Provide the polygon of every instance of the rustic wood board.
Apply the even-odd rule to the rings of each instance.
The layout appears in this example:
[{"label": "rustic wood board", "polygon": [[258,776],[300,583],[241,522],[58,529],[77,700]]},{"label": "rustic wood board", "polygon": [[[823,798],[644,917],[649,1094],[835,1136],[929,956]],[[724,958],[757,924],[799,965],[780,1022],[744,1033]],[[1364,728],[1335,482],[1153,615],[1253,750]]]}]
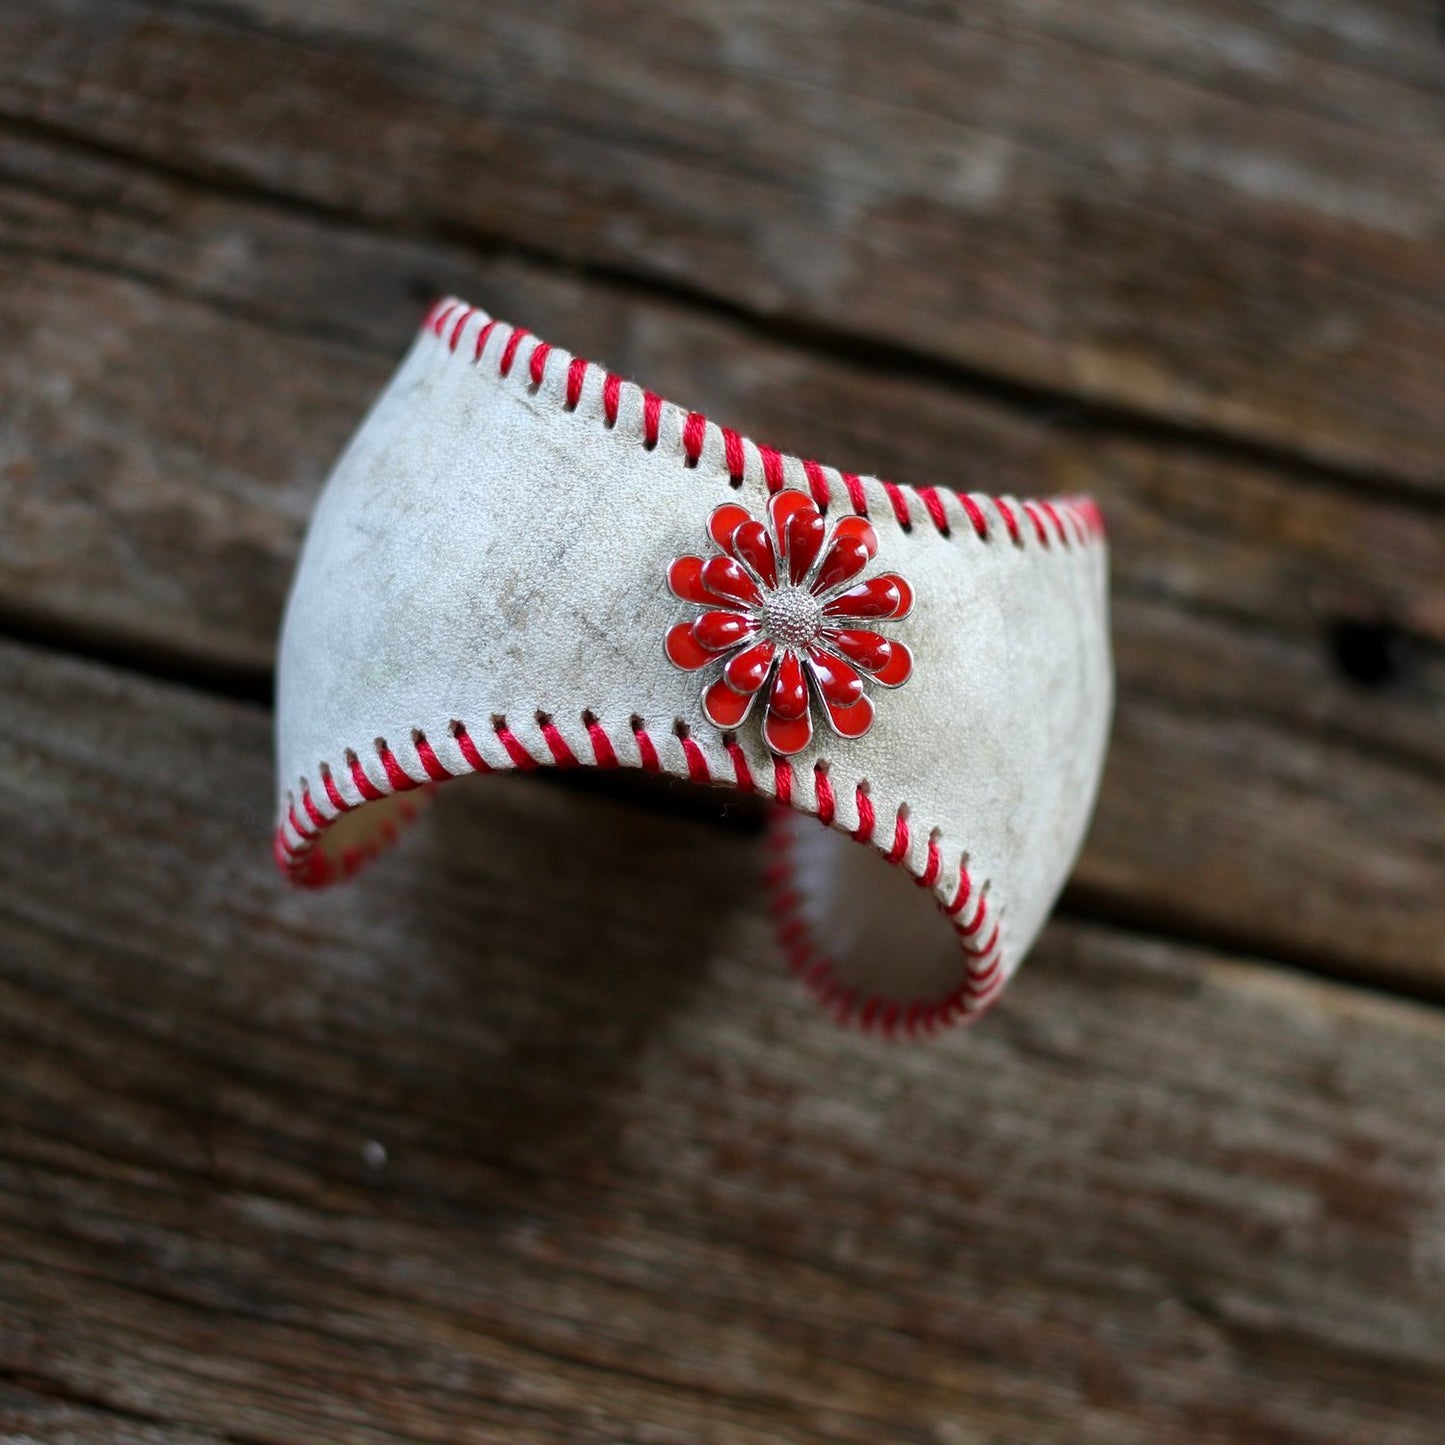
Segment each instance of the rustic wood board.
[{"label": "rustic wood board", "polygon": [[[675,1442],[1435,1444],[1445,1415],[1445,935],[1445,45],[1429,0],[1175,0],[795,3],[315,0],[10,0],[0,30],[0,1440]],[[395,855],[347,890],[287,892],[270,864],[270,655],[287,577],[319,481],[434,295],[452,290],[768,441],[909,482],[1022,493],[1094,490],[1112,527],[1120,707],[1098,819],[1059,918],[985,1026],[913,1049],[835,1031],[786,978],[757,898],[753,815],[499,777],[455,785]]]},{"label": "rustic wood board", "polygon": [[[286,892],[265,853],[270,728],[264,710],[10,644],[0,648],[0,877],[0,1048],[0,1430],[47,1439],[232,1440],[782,1441],[1432,1442],[1445,1406],[1445,1100],[1437,1085],[1445,1027],[1439,1011],[1086,924],[1058,923],[987,1027],[912,1049],[836,1030],[794,990],[753,902],[757,837],[513,778],[459,783],[394,855],[355,888],[318,896]],[[567,830],[569,867],[556,870],[556,836]]]},{"label": "rustic wood board", "polygon": [[[0,608],[41,637],[103,642],[117,654],[259,690],[265,685],[284,588],[319,479],[408,341],[426,295],[454,286],[503,314],[776,443],[919,483],[1020,492],[1094,490],[1104,502],[1113,540],[1120,706],[1112,764],[1075,897],[1095,913],[1439,994],[1445,970],[1445,522],[1431,502],[1371,494],[1297,468],[1273,467],[999,398],[928,375],[819,354],[728,318],[530,260],[470,257],[453,247],[377,235],[350,223],[321,220],[32,139],[0,157],[0,241],[21,284],[0,293],[0,321],[14,342],[0,356],[9,412],[0,431]],[[1368,688],[1342,674],[1331,657],[1334,629],[1355,623],[1403,649],[1397,673]]]},{"label": "rustic wood board", "polygon": [[10,0],[0,21],[1,114],[316,209],[356,214],[415,236],[444,233],[521,246],[682,288],[836,341],[889,342],[949,364],[1308,456],[1366,478],[1383,474],[1440,491],[1440,395],[1445,383],[1445,97],[1445,62],[1437,6],[1427,0],[1318,0],[1284,7],[1234,0],[976,1],[967,5],[844,0],[788,5],[676,0],[671,4],[437,0],[423,8],[368,0],[233,0],[223,5],[131,0]]}]

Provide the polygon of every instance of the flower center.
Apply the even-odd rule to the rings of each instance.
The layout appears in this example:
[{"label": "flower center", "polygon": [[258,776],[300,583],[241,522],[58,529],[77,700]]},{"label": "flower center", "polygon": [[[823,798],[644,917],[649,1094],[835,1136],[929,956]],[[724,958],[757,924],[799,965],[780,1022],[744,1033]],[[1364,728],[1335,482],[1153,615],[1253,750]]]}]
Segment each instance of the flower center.
[{"label": "flower center", "polygon": [[814,641],[820,633],[823,623],[822,606],[816,597],[803,586],[784,586],[767,594],[763,606],[763,619],[766,630],[775,641],[783,645],[801,650]]}]

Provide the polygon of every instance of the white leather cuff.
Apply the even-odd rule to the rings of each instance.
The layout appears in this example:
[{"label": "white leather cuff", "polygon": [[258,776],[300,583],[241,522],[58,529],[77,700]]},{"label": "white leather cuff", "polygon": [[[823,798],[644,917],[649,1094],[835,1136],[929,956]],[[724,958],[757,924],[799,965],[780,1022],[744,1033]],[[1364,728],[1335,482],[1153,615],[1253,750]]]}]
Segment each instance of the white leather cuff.
[{"label": "white leather cuff", "polygon": [[463,774],[542,766],[632,767],[777,798],[767,877],[790,963],[841,1020],[914,1033],[975,1016],[994,1000],[1038,933],[1077,854],[1097,790],[1112,704],[1105,545],[1099,511],[1087,497],[1033,503],[897,485],[781,455],[452,299],[433,308],[413,348],[338,462],[317,505],[286,611],[278,675],[279,861],[293,882],[317,885],[344,878],[392,838],[430,786]]}]

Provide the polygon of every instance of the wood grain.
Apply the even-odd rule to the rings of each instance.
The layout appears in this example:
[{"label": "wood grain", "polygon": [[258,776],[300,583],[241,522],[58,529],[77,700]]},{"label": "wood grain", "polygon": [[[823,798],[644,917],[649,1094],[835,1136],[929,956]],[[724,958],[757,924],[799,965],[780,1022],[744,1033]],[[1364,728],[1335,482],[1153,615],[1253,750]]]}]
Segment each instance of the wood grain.
[{"label": "wood grain", "polygon": [[5,644],[1,646],[0,899],[0,1362],[0,1430],[75,1414],[110,1412],[140,1440],[860,1441],[1433,1442],[1445,1399],[1438,1363],[1445,1346],[1445,1105],[1434,1085],[1445,1040],[1440,1013],[1095,926],[1057,925],[988,1027],[912,1050],[837,1031],[794,992],[754,902],[756,838],[514,778],[462,784],[365,885],[321,896],[285,892],[265,853],[270,731],[263,710]]},{"label": "wood grain", "polygon": [[[1445,999],[1445,148],[1445,45],[1426,1],[810,0],[806,3],[470,0],[8,0],[0,32],[0,1440],[185,1445],[333,1440],[796,1445],[1436,1445],[1445,1413],[1445,1012],[1377,989]],[[1104,796],[1064,910],[985,1027],[912,1049],[835,1031],[786,979],[761,908],[751,814],[502,777],[456,784],[399,850],[354,887],[309,897],[285,889],[270,862],[270,662],[283,592],[319,481],[435,294],[452,290],[775,444],[918,484],[1099,494],[1111,524],[1120,705]]]},{"label": "wood grain", "polygon": [[943,363],[1318,459],[1363,478],[1385,475],[1439,491],[1444,373],[1445,56],[1435,7],[1420,0],[1317,0],[1281,8],[1238,0],[1112,1],[1081,7],[1062,0],[985,0],[967,5],[843,0],[784,6],[684,0],[674,4],[437,0],[423,8],[366,0],[172,5],[151,0],[11,0],[0,23],[1,114],[200,177],[217,178],[320,211],[350,213],[412,236],[467,235],[667,284],[833,340],[895,345]]},{"label": "wood grain", "polygon": [[[322,474],[408,340],[426,297],[449,287],[770,441],[912,482],[1025,492],[1091,489],[1102,498],[1112,528],[1121,698],[1112,765],[1074,898],[1092,911],[1332,970],[1437,992],[1445,981],[1445,594],[1445,527],[1428,505],[1342,487],[1308,472],[1264,465],[1004,401],[924,374],[819,354],[677,302],[526,261],[379,235],[138,171],[124,163],[33,140],[4,152],[0,234],[16,284],[0,290],[6,417],[0,429],[0,609],[33,632],[263,686],[298,537]],[[1400,656],[1392,674],[1364,687],[1336,667],[1330,639],[1341,625],[1358,625]]]}]

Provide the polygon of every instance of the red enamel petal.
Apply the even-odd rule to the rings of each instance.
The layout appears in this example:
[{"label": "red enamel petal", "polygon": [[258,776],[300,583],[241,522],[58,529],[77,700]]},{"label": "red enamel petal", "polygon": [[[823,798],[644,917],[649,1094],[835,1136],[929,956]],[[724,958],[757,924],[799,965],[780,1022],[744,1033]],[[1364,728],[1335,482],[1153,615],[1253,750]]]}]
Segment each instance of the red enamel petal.
[{"label": "red enamel petal", "polygon": [[915,597],[911,585],[901,576],[897,574],[886,574],[898,588],[901,594],[901,599],[898,610],[893,614],[895,619],[901,619],[909,615],[913,609]]},{"label": "red enamel petal", "polygon": [[792,721],[808,712],[808,692],[800,660],[795,653],[788,651],[783,654],[769,694],[769,711],[784,721]]},{"label": "red enamel petal", "polygon": [[871,728],[874,720],[874,708],[868,697],[864,696],[851,706],[842,708],[824,700],[830,722],[835,731],[845,738],[855,738],[861,736]]},{"label": "red enamel petal", "polygon": [[857,666],[872,672],[888,664],[894,645],[890,640],[875,632],[855,629],[837,629],[825,633],[829,645]]},{"label": "red enamel petal", "polygon": [[906,584],[895,574],[884,574],[868,580],[848,590],[824,606],[824,613],[831,616],[870,618],[892,618],[902,614],[905,597],[911,602],[911,590],[905,592]]},{"label": "red enamel petal", "polygon": [[797,719],[782,719],[770,710],[766,716],[763,728],[764,739],[775,753],[786,756],[799,752],[811,742],[812,732],[811,720],[807,710]]},{"label": "red enamel petal", "polygon": [[776,556],[772,541],[765,526],[755,519],[749,519],[741,524],[733,534],[728,550],[755,571],[769,587],[777,586],[777,571]]},{"label": "red enamel petal", "polygon": [[837,536],[829,547],[812,588],[813,592],[822,592],[836,585],[849,581],[860,573],[870,559],[870,555],[863,543],[855,537]]},{"label": "red enamel petal", "polygon": [[903,643],[895,641],[891,643],[892,656],[883,666],[873,673],[873,680],[885,687],[896,687],[907,681],[913,671],[913,659],[910,649]]},{"label": "red enamel petal", "polygon": [[738,693],[719,678],[706,690],[703,700],[703,710],[708,719],[714,726],[725,730],[735,728],[745,720],[753,705],[755,695]]},{"label": "red enamel petal", "polygon": [[681,622],[671,628],[666,636],[665,651],[670,661],[680,668],[690,671],[703,667],[715,660],[715,654],[702,647],[693,636],[691,622]]},{"label": "red enamel petal", "polygon": [[774,535],[778,542],[781,556],[789,520],[796,515],[809,512],[819,516],[817,506],[805,492],[791,489],[782,489],[769,498],[768,511]]},{"label": "red enamel petal", "polygon": [[863,684],[858,672],[844,660],[819,647],[809,648],[809,667],[826,702],[840,707],[852,707],[863,695]]},{"label": "red enamel petal", "polygon": [[786,530],[786,551],[790,578],[795,583],[803,582],[821,551],[826,535],[826,526],[816,510],[805,512],[801,510],[788,519]]},{"label": "red enamel petal", "polygon": [[744,506],[734,503],[725,503],[720,505],[710,514],[707,524],[708,533],[717,546],[724,552],[731,552],[730,542],[738,527],[750,519],[750,515]]},{"label": "red enamel petal", "polygon": [[714,593],[728,600],[756,606],[762,598],[758,586],[739,564],[730,557],[717,556],[708,559],[703,565],[700,573],[702,584]]},{"label": "red enamel petal", "polygon": [[738,613],[716,611],[706,613],[697,618],[692,625],[692,635],[699,646],[714,652],[727,650],[751,636],[754,627],[751,619]]},{"label": "red enamel petal", "polygon": [[668,571],[668,583],[673,594],[682,600],[707,606],[717,606],[728,600],[706,588],[702,580],[703,559],[695,556],[684,556],[676,559],[670,564]]},{"label": "red enamel petal", "polygon": [[862,544],[870,560],[877,554],[878,542],[876,531],[867,519],[858,515],[848,515],[839,519],[834,528],[834,538],[850,538]]},{"label": "red enamel petal", "polygon": [[724,676],[730,686],[739,693],[751,694],[761,689],[766,681],[775,655],[776,647],[772,641],[764,640],[736,654],[730,658],[724,668]]}]

